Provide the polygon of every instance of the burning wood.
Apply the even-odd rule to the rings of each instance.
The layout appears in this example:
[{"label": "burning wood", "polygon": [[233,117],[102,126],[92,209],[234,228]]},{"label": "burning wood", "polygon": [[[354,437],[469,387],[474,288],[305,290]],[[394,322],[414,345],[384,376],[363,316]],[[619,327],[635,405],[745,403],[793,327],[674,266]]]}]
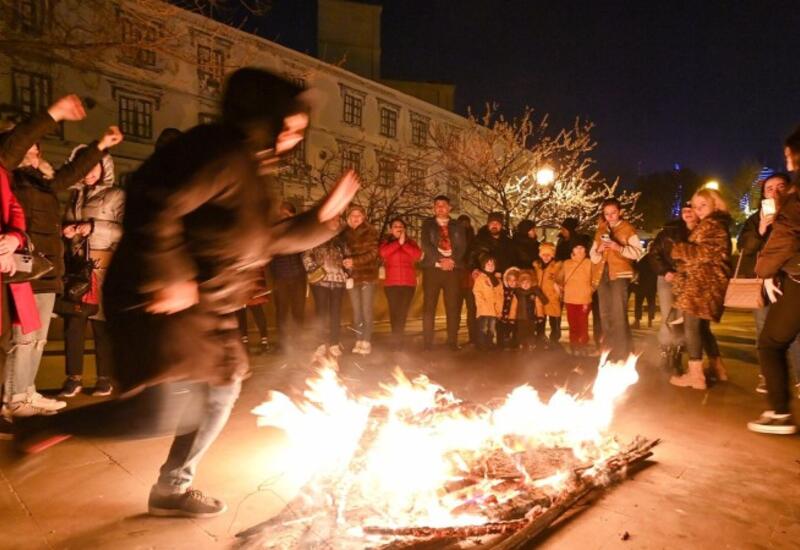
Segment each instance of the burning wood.
[{"label": "burning wood", "polygon": [[308,481],[299,496],[276,517],[239,534],[246,548],[316,548],[319,544],[337,548],[412,549],[457,547],[460,540],[481,538],[488,548],[512,549],[536,536],[586,495],[624,476],[627,469],[649,457],[657,442],[639,438],[625,448],[604,432],[612,417],[614,402],[637,379],[634,358],[621,365],[601,364],[590,400],[579,400],[559,390],[545,405],[530,386],[519,387],[495,408],[464,403],[423,377],[410,381],[397,371],[395,383],[378,396],[353,398],[339,382],[334,369],[321,369],[318,378],[309,380],[303,403],[293,403],[279,393],[255,410],[260,423],[284,428],[293,451],[287,463]]}]

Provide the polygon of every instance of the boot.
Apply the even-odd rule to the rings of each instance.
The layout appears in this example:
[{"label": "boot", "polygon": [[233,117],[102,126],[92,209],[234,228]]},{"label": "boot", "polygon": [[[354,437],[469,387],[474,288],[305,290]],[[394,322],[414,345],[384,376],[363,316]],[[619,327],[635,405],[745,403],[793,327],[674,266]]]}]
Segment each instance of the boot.
[{"label": "boot", "polygon": [[724,365],[720,356],[714,357],[709,357],[709,369],[714,377],[719,381],[727,381],[728,377],[726,369]]},{"label": "boot", "polygon": [[681,347],[677,346],[670,347],[670,368],[672,372],[679,376],[684,374],[682,359],[682,351]]},{"label": "boot", "polygon": [[707,387],[704,373],[703,372],[703,364],[702,360],[690,360],[688,363],[688,372],[681,376],[672,376],[670,379],[670,383],[676,386],[683,387],[690,387],[694,389],[705,390]]},{"label": "boot", "polygon": [[661,346],[659,350],[659,356],[661,367],[668,371],[671,371],[672,363],[673,351],[672,347]]}]

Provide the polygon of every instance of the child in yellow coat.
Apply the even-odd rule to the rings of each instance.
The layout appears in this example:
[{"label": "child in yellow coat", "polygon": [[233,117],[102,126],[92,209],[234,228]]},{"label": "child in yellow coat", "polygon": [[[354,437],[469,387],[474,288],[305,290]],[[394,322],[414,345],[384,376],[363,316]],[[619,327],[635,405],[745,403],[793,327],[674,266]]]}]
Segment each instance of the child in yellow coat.
[{"label": "child in yellow coat", "polygon": [[480,270],[474,282],[473,293],[475,298],[479,337],[478,348],[482,350],[489,350],[493,345],[495,328],[497,319],[501,316],[503,304],[504,292],[500,279],[495,272],[495,259],[489,255],[481,255],[479,259]]},{"label": "child in yellow coat", "polygon": [[[534,261],[534,271],[536,279],[535,283],[541,291],[537,294],[536,303],[536,327],[537,345],[546,348],[558,346],[561,335],[561,316],[562,312],[561,291],[558,282],[562,268],[562,262],[554,260],[555,254],[555,245],[545,242],[540,245],[539,253],[540,259]],[[549,339],[546,338],[546,327],[548,323],[550,327]]]}]

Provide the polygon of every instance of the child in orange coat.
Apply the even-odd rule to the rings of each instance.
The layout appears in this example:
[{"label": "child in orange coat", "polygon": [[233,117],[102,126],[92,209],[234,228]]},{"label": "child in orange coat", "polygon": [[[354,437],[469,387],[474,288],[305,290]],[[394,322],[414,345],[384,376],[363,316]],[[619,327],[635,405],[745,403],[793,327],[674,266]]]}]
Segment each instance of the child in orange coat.
[{"label": "child in orange coat", "polygon": [[482,255],[479,259],[480,270],[474,282],[473,293],[475,297],[479,337],[478,348],[482,350],[489,350],[493,345],[496,322],[502,313],[503,301],[503,287],[495,271],[495,259],[489,255]]}]

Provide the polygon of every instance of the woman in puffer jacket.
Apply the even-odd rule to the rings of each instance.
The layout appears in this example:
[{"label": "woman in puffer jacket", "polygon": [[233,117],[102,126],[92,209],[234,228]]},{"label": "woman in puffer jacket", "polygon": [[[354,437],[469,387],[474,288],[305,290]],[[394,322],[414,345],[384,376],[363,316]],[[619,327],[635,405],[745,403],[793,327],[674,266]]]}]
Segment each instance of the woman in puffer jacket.
[{"label": "woman in puffer jacket", "polygon": [[406,222],[400,218],[395,218],[389,223],[390,233],[381,243],[379,247],[379,253],[384,263],[386,275],[384,283],[384,289],[387,299],[394,345],[397,350],[402,349],[406,322],[415,291],[416,283],[415,263],[421,258],[422,251],[415,241],[406,235]]},{"label": "woman in puffer jacket", "polygon": [[[112,357],[100,292],[108,265],[122,235],[122,222],[125,200],[124,191],[115,185],[113,158],[107,153],[98,164],[77,184],[71,188],[72,194],[64,215],[62,234],[67,242],[68,255],[83,255],[88,240],[89,255],[93,265],[91,288],[82,298],[83,302],[97,307],[97,312],[88,316],[84,314],[65,315],[65,338],[66,372],[67,376],[60,395],[64,397],[73,397],[83,389],[82,378],[86,323],[90,319],[95,343],[97,378],[93,395],[98,396],[108,395],[112,392],[111,375],[111,365]],[[69,157],[71,162],[77,153],[86,146],[82,145],[75,148]]]}]

